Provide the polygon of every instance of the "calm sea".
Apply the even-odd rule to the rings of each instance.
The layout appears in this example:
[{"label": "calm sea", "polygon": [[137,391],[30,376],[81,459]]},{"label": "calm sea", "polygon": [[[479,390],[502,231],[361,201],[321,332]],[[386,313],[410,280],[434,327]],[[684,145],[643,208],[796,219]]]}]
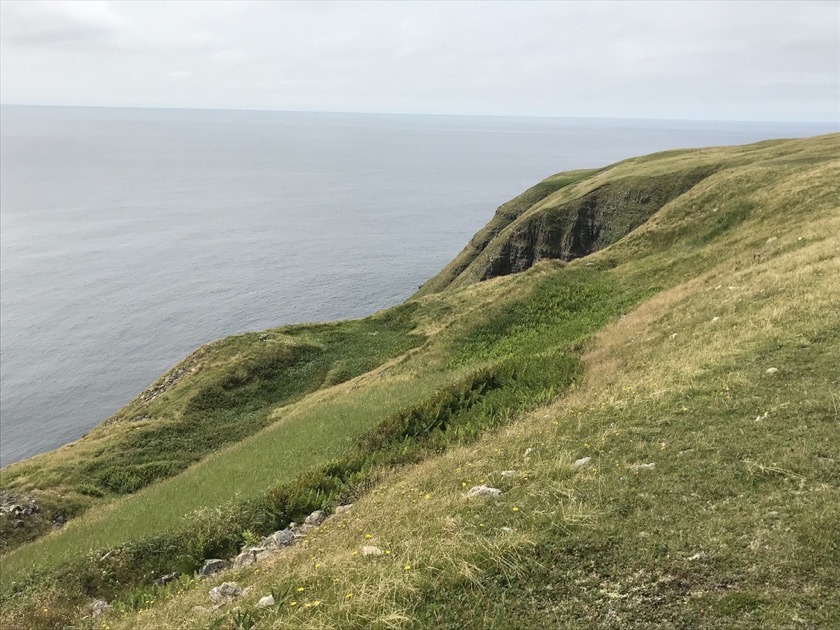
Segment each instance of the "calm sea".
[{"label": "calm sea", "polygon": [[826,125],[504,118],[3,106],[0,111],[0,459],[4,465],[74,440],[113,413],[170,366],[204,342],[228,335],[288,323],[358,317],[400,302],[456,255],[501,203],[559,169],[600,166],[625,157],[667,148],[749,142],[770,137],[799,137],[837,130]]}]

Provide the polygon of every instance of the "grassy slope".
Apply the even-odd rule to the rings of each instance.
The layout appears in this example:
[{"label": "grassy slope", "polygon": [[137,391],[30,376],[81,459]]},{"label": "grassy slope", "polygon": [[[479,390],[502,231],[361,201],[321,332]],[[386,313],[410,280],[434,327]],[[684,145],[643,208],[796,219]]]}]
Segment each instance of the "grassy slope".
[{"label": "grassy slope", "polygon": [[[408,306],[356,321],[284,327],[261,334],[252,333],[231,337],[206,345],[186,358],[103,424],[81,439],[52,452],[3,468],[2,488],[35,494],[45,514],[60,510],[69,516],[77,516],[93,505],[109,503],[117,496],[129,494],[177,474],[225,445],[236,443],[273,423],[276,408],[289,405],[317,390],[349,380],[420,344],[424,336],[413,333],[412,306]],[[51,526],[49,517],[32,527],[13,528],[11,514],[0,517],[0,536],[4,552],[49,530]]]},{"label": "grassy slope", "polygon": [[[640,158],[598,173],[598,179],[625,168],[649,170],[725,162],[739,166],[721,171],[670,204],[644,226],[611,248],[570,265],[542,264],[527,273],[421,299],[421,329],[436,340],[417,352],[417,375],[434,364],[439,375],[508,354],[533,354],[547,332],[571,341],[575,308],[557,311],[567,276],[584,273],[628,299],[663,289],[626,317],[605,327],[585,356],[586,379],[566,396],[471,444],[388,474],[346,517],[311,537],[310,544],[236,578],[257,588],[237,608],[197,617],[190,607],[206,603],[207,582],[158,602],[142,613],[111,614],[108,625],[132,627],[271,627],[530,627],[794,627],[825,627],[838,618],[839,469],[834,450],[840,436],[840,382],[835,360],[840,344],[840,298],[837,293],[840,178],[840,138],[836,137]],[[506,494],[496,502],[467,501],[463,488],[483,480],[503,488]],[[254,601],[271,590],[296,593],[297,606],[288,599],[272,610],[256,611]],[[368,532],[392,554],[371,560],[354,555]],[[595,465],[575,471],[570,462],[581,456],[593,456]],[[656,462],[655,470],[632,472],[632,464]],[[500,470],[519,469],[518,476],[501,478]],[[467,351],[457,351],[452,341],[468,341]],[[529,446],[537,449],[526,462],[522,455]],[[43,556],[36,545],[21,551]],[[213,458],[202,465],[212,475]]]}]

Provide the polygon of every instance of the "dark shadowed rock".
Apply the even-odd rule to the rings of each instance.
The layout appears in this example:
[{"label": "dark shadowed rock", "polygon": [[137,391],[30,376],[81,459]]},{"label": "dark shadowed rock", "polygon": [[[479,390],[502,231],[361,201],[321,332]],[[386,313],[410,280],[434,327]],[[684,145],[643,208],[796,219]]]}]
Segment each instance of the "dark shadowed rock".
[{"label": "dark shadowed rock", "polygon": [[182,575],[178,572],[174,572],[162,576],[154,580],[154,584],[158,586],[163,586],[178,579]]},{"label": "dark shadowed rock", "polygon": [[229,561],[224,559],[207,559],[204,563],[199,571],[199,575],[205,577],[227,569],[232,565]]}]

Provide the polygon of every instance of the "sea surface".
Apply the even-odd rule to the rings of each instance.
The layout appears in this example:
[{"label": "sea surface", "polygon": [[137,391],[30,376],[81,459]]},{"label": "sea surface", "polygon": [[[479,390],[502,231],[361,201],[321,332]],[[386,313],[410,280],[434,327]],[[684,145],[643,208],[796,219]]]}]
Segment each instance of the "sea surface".
[{"label": "sea surface", "polygon": [[471,117],[3,106],[0,110],[0,463],[7,464],[76,440],[135,396],[159,375],[202,343],[227,335],[290,323],[359,317],[401,302],[448,262],[491,217],[496,207],[546,176],[564,169],[601,166],[622,158],[668,148],[743,143],[774,137],[802,137],[837,130],[836,126],[806,124]]}]

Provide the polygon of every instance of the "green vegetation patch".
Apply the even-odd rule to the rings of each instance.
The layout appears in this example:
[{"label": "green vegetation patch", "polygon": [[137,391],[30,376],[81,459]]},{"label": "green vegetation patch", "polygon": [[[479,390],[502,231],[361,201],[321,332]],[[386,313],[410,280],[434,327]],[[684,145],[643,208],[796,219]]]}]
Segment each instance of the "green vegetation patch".
[{"label": "green vegetation patch", "polygon": [[593,268],[579,267],[546,276],[535,283],[531,293],[527,297],[497,304],[477,323],[458,333],[452,341],[455,352],[452,362],[457,365],[479,360],[496,359],[517,354],[527,356],[545,349],[574,344],[590,335],[610,320],[639,302],[654,291],[621,287],[609,273]]},{"label": "green vegetation patch", "polygon": [[[90,497],[132,493],[159,480],[174,476],[220,448],[254,434],[272,422],[271,412],[281,405],[287,405],[316,390],[349,380],[420,344],[424,337],[412,333],[414,305],[404,305],[362,320],[279,328],[262,334],[250,333],[216,342],[187,359],[174,373],[179,376],[149,389],[110,420],[130,428],[117,432],[92,454],[40,470],[23,466],[4,474],[4,485],[15,486],[17,476],[23,475],[27,483],[41,487],[64,486]],[[14,532],[1,531],[0,536],[9,540]]]}]

